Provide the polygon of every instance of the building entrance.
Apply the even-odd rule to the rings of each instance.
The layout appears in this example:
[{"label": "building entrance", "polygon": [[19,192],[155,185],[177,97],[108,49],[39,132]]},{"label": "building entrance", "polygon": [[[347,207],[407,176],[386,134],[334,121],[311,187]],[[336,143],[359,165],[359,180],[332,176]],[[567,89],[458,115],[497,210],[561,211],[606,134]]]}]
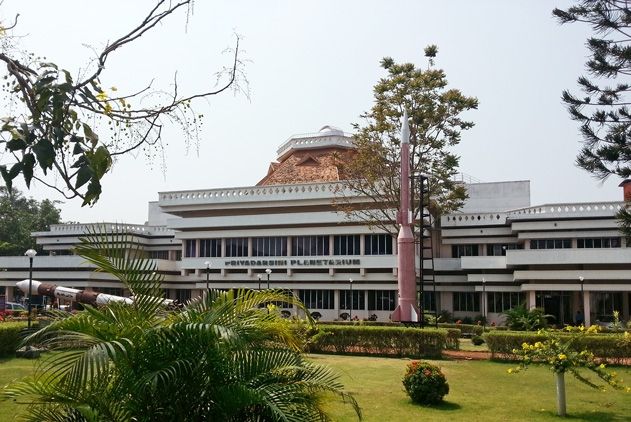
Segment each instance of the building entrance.
[{"label": "building entrance", "polygon": [[544,309],[544,313],[552,316],[548,319],[549,325],[555,325],[558,327],[562,327],[568,324],[572,325],[574,324],[571,305],[571,292],[546,291],[548,292],[537,292],[536,299],[537,307]]}]

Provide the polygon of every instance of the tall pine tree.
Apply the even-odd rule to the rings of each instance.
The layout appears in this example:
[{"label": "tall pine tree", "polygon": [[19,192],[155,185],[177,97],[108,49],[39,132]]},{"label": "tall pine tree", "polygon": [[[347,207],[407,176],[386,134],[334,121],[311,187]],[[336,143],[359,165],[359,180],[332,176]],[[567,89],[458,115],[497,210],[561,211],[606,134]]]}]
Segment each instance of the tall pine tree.
[{"label": "tall pine tree", "polygon": [[[629,107],[631,103],[631,12],[629,2],[624,0],[582,0],[566,10],[554,9],[553,14],[561,24],[581,22],[591,26],[594,33],[586,42],[590,54],[586,63],[588,75],[579,77],[577,82],[583,94],[578,95],[567,91],[563,92],[562,97],[572,119],[579,122],[583,141],[583,146],[576,160],[577,165],[602,180],[614,175],[624,178],[631,178],[631,111]],[[628,208],[619,214],[621,228],[627,237],[631,237],[631,214]]]}]

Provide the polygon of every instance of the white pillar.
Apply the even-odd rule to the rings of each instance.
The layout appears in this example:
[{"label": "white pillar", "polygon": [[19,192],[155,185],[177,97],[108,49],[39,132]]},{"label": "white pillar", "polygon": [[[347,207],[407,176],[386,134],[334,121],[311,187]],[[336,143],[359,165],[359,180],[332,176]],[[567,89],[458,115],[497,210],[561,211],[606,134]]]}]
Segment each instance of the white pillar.
[{"label": "white pillar", "polygon": [[527,302],[528,308],[531,309],[535,308],[536,306],[536,291],[532,290],[530,291],[528,291]]},{"label": "white pillar", "polygon": [[583,305],[584,313],[583,311],[585,321],[584,323],[585,327],[589,327],[591,324],[591,319],[590,298],[590,291],[585,290],[584,293]]}]

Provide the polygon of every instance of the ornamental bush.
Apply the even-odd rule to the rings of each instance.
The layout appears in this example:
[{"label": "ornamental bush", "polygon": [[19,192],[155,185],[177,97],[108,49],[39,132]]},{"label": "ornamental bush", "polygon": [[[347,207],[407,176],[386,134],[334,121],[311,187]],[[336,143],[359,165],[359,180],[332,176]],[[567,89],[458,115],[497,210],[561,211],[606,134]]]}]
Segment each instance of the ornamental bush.
[{"label": "ornamental bush", "polygon": [[471,340],[473,344],[477,346],[481,345],[485,343],[484,339],[482,336],[474,335]]},{"label": "ornamental bush", "polygon": [[414,403],[428,405],[440,403],[445,395],[449,393],[449,386],[445,377],[439,367],[424,361],[413,361],[408,364],[406,373],[403,379],[403,384],[408,394]]},{"label": "ornamental bush", "polygon": [[23,337],[23,333],[27,326],[27,324],[23,322],[2,322],[0,325],[0,357],[10,356],[14,355]]},{"label": "ornamental bush", "polygon": [[[319,327],[318,333],[311,338],[309,345],[309,351],[313,353],[323,353],[409,357],[417,358],[421,357],[432,358],[440,358],[443,350],[446,346],[448,335],[447,330],[425,329],[398,327],[361,326],[343,325],[345,326],[324,325]],[[453,331],[451,341],[457,341],[457,331]]]}]

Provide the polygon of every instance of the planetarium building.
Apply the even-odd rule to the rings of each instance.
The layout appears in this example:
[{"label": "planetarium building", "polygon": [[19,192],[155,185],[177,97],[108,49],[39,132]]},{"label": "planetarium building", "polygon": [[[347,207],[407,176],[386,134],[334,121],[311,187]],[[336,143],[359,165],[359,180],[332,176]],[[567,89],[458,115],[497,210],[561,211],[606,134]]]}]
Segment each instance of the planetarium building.
[{"label": "planetarium building", "polygon": [[[197,295],[206,288],[272,288],[290,290],[325,321],[353,316],[387,321],[397,304],[397,239],[341,212],[333,203],[344,189],[345,174],[338,163],[353,156],[353,137],[327,125],[317,133],[294,136],[281,145],[264,178],[252,187],[189,190],[158,193],[158,200],[149,204],[149,221],[144,225],[114,223],[98,224],[99,229],[125,231],[143,248],[146,259],[154,259],[164,278],[165,296],[183,301]],[[444,216],[425,237],[425,247],[417,249],[418,284],[423,309],[427,312],[448,311],[460,319],[484,316],[491,322],[502,323],[502,313],[520,303],[544,308],[560,324],[571,323],[577,310],[584,310],[586,323],[607,323],[617,310],[622,320],[628,320],[631,294],[631,250],[620,233],[615,216],[625,202],[577,203],[531,205],[529,181],[466,183],[469,199],[459,212]],[[118,295],[127,293],[113,278],[97,272],[72,252],[80,237],[98,225],[90,224],[61,224],[34,235],[46,254],[35,257],[33,277],[39,281]],[[0,257],[0,291],[9,301],[19,299],[14,283],[28,277],[27,257]],[[356,204],[369,201],[357,195]]]}]

